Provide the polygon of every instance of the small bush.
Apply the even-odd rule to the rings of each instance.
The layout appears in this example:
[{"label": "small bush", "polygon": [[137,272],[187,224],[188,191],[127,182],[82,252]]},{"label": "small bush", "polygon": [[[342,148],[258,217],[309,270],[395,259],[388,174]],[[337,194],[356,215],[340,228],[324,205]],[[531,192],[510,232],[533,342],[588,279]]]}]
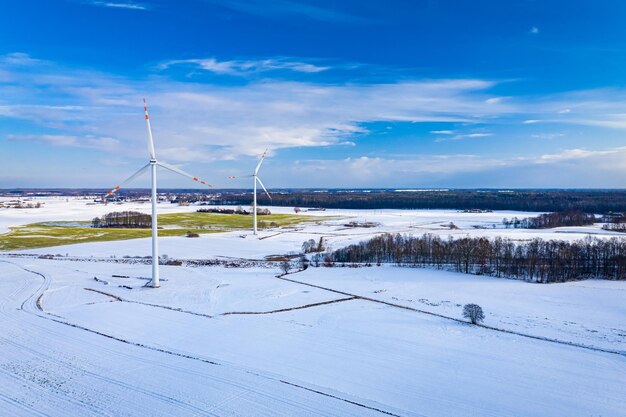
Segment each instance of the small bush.
[{"label": "small bush", "polygon": [[301,270],[305,270],[308,269],[309,265],[309,260],[304,256],[303,256],[299,258],[299,262]]},{"label": "small bush", "polygon": [[199,236],[199,234],[194,232],[188,231],[187,230],[186,237],[191,238],[198,238]]},{"label": "small bush", "polygon": [[287,260],[285,260],[280,263],[280,267],[281,271],[285,274],[288,274],[291,269],[291,263]]}]

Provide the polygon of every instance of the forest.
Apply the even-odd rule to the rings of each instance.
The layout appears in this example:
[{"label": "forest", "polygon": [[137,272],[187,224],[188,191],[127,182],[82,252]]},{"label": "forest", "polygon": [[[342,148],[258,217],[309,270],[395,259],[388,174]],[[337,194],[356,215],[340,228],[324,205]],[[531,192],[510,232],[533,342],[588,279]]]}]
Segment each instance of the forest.
[{"label": "forest", "polygon": [[[486,189],[404,190],[372,189],[280,189],[272,191],[272,201],[263,194],[258,195],[259,205],[266,205],[296,207],[314,207],[356,209],[443,209],[466,210],[509,210],[547,212],[578,210],[588,213],[603,214],[611,212],[626,212],[626,190],[621,189],[617,190],[551,189],[518,189],[508,190]],[[160,197],[175,204],[182,201],[190,203],[204,203],[210,205],[238,205],[247,206],[251,204],[252,196],[250,190],[223,189],[199,190],[195,189],[160,189]],[[0,195],[15,197],[43,195],[85,196],[104,196],[108,190],[98,189],[14,189],[12,190],[0,190]],[[112,202],[150,198],[150,189],[123,189],[108,201]]]},{"label": "forest", "polygon": [[618,215],[604,216],[605,223],[602,228],[605,230],[623,233],[626,233],[626,215],[620,214]]},{"label": "forest", "polygon": [[[595,213],[622,212],[626,210],[626,191],[622,190],[511,190],[507,191],[495,190],[430,190],[401,192],[390,190],[287,190],[273,193],[271,202],[266,196],[260,194],[258,198],[259,204],[264,205],[302,207],[317,207],[347,209],[405,209],[510,210],[544,212],[567,211],[575,210],[587,213]],[[249,204],[252,198],[249,192],[242,193],[230,192],[210,197],[212,204]]]},{"label": "forest", "polygon": [[97,228],[150,228],[152,218],[150,215],[133,211],[125,211],[121,212],[115,212],[109,213],[100,218],[97,217],[92,220],[92,227]]},{"label": "forest", "polygon": [[507,228],[543,229],[559,227],[593,225],[597,220],[594,214],[586,213],[579,210],[568,210],[557,212],[540,214],[539,216],[521,219],[521,220],[515,217],[511,219],[503,219],[503,225]]},{"label": "forest", "polygon": [[[253,214],[253,210],[247,211],[240,206],[235,209],[219,208],[207,208],[207,207],[196,210],[199,213],[204,213],[225,214],[231,214],[248,215]],[[270,209],[257,207],[257,215],[271,215]]]},{"label": "forest", "polygon": [[372,264],[391,263],[402,266],[427,267],[471,274],[520,279],[542,283],[562,282],[592,278],[599,278],[613,280],[626,280],[626,239],[620,238],[600,239],[592,237],[572,242],[536,239],[526,242],[515,242],[507,238],[497,237],[492,240],[482,237],[468,237],[457,239],[450,238],[446,239],[428,233],[420,237],[395,234],[384,234],[363,242],[343,248],[319,257],[315,262],[323,261],[325,266],[332,266],[338,264]]}]

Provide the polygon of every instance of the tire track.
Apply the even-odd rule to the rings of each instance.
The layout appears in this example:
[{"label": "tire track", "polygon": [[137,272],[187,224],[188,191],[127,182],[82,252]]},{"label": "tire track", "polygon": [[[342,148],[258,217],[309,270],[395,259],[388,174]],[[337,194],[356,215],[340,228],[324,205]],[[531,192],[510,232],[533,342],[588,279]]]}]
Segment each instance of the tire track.
[{"label": "tire track", "polygon": [[349,400],[344,399],[319,391],[292,383],[284,380],[280,380],[281,383],[296,387],[302,389],[321,395],[336,399],[340,399],[341,400],[357,406],[381,413],[382,414],[388,415],[396,417],[403,417],[399,415],[388,411],[373,407]]},{"label": "tire track", "polygon": [[221,316],[232,315],[258,315],[273,314],[278,313],[298,310],[325,305],[337,303],[359,299],[354,295],[353,297],[342,298],[338,299],[321,302],[309,304],[301,306],[285,308],[275,310],[260,312],[230,312],[222,313]]}]

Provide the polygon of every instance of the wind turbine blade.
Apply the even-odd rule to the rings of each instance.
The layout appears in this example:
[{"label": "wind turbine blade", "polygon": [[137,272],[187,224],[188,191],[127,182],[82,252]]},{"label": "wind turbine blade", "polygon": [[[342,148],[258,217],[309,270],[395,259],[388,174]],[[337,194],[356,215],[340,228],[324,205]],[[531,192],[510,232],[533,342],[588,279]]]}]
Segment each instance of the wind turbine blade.
[{"label": "wind turbine blade", "polygon": [[213,187],[209,184],[208,184],[204,181],[176,167],[166,163],[160,161],[156,164],[166,169],[179,174],[181,175],[189,178],[200,183],[209,187]]},{"label": "wind turbine blade", "polygon": [[106,199],[107,197],[112,195],[125,185],[133,180],[142,174],[150,165],[151,164],[147,164],[141,168],[136,172],[120,184],[107,193],[107,195],[103,196],[103,199]]},{"label": "wind turbine blade", "polygon": [[257,165],[254,172],[254,175],[257,175],[261,165],[262,165],[263,162],[266,155],[268,149],[266,147],[266,149],[263,153],[260,160]]},{"label": "wind turbine blade", "polygon": [[270,200],[272,199],[271,195],[269,193],[262,182],[259,177],[256,177],[256,179],[263,189]]},{"label": "wind turbine blade", "polygon": [[144,97],[143,102],[144,100],[144,105],[145,119],[147,124],[148,142],[148,148],[150,155],[151,159],[154,160],[156,159],[154,144],[152,134],[151,128],[148,111],[147,106],[146,100]]}]

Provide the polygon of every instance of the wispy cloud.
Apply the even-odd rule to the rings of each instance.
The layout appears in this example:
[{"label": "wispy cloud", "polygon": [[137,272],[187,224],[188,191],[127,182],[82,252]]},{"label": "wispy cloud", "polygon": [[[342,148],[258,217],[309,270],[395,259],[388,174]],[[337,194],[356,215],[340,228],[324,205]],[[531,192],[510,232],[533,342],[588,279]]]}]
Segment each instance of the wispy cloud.
[{"label": "wispy cloud", "polygon": [[[145,157],[145,134],[140,100],[147,91],[158,153],[173,163],[205,162],[255,156],[268,146],[275,150],[298,147],[355,146],[373,122],[424,122],[449,123],[459,128],[431,130],[439,139],[456,140],[482,138],[494,135],[481,127],[488,123],[533,123],[543,117],[549,122],[589,124],[615,121],[615,128],[626,128],[626,117],[618,111],[622,106],[623,91],[591,91],[528,99],[520,97],[488,103],[495,81],[476,79],[406,80],[393,83],[323,83],[287,81],[266,77],[233,85],[220,85],[176,80],[167,73],[141,80],[125,78],[108,74],[60,66],[53,63],[29,66],[26,72],[20,65],[34,59],[24,55],[0,57],[0,69],[11,79],[10,83],[0,84],[0,118],[21,124],[24,129],[15,129],[7,138],[13,141],[33,141],[50,146],[80,147],[114,153],[120,159]],[[319,164],[331,176],[338,173],[333,164],[360,174],[367,167],[385,167],[398,174],[437,172],[443,177],[448,172],[480,172],[484,170],[555,164],[573,164],[577,161],[598,161],[598,165],[619,167],[618,162],[624,151],[573,149],[566,151],[500,159],[474,155],[447,155],[415,156],[397,159],[356,158]],[[559,114],[561,109],[572,109],[571,113]],[[528,135],[544,133],[529,131]]]},{"label": "wispy cloud", "polygon": [[505,100],[509,99],[511,97],[492,97],[484,101],[489,104],[495,104],[500,103]]},{"label": "wispy cloud", "polygon": [[532,35],[538,35],[540,32],[539,28],[535,26],[532,26],[528,33]]},{"label": "wispy cloud", "polygon": [[[401,157],[391,158],[363,156],[346,158],[338,160],[300,160],[289,169],[308,186],[320,186],[320,184],[336,184],[336,178],[342,178],[342,182],[367,187],[392,183],[396,185],[409,184],[448,184],[450,179],[473,178],[472,186],[492,186],[500,184],[500,178],[510,178],[505,182],[512,186],[546,186],[546,172],[562,172],[567,168],[568,176],[574,179],[574,184],[582,184],[581,179],[589,177],[588,165],[592,163],[601,167],[598,176],[606,176],[608,172],[626,172],[626,166],[621,162],[626,156],[626,146],[601,150],[567,149],[557,153],[534,156],[509,156],[500,158],[473,154],[435,154],[405,155]],[[512,183],[509,173],[524,172],[517,181]],[[606,186],[622,186],[612,178],[606,178]],[[426,175],[431,182],[423,182]],[[475,178],[481,178],[478,185]]]},{"label": "wispy cloud", "polygon": [[564,135],[563,133],[539,133],[535,134],[532,134],[531,137],[537,139],[548,140],[552,140],[561,137],[565,136]]},{"label": "wispy cloud", "polygon": [[308,19],[329,22],[341,22],[362,23],[371,22],[372,19],[362,17],[340,11],[335,8],[327,8],[301,1],[289,0],[274,0],[270,2],[262,0],[231,0],[227,1],[211,0],[205,0],[220,7],[229,9],[233,11],[269,18],[282,18],[290,16],[303,17]]},{"label": "wispy cloud", "polygon": [[51,135],[44,134],[40,135],[8,135],[7,138],[9,141],[24,142],[35,142],[48,144],[53,146],[89,148],[107,151],[116,151],[120,150],[120,142],[116,139],[108,137],[97,137],[89,135],[82,137],[67,135]]},{"label": "wispy cloud", "polygon": [[435,140],[435,142],[456,141],[466,139],[471,139],[487,137],[493,136],[493,134],[485,132],[480,132],[460,134],[455,134],[455,131],[431,131],[431,132],[442,136]]},{"label": "wispy cloud", "polygon": [[453,137],[453,140],[459,140],[469,138],[476,138],[489,137],[494,135],[491,133],[471,133],[469,134],[463,134],[457,135]]},{"label": "wispy cloud", "polygon": [[0,64],[3,64],[11,66],[29,66],[38,65],[46,63],[46,61],[40,59],[36,59],[25,53],[21,52],[15,52],[0,56]]},{"label": "wispy cloud", "polygon": [[378,121],[399,122],[437,122],[472,123],[512,111],[504,104],[485,104],[486,91],[494,85],[493,81],[473,79],[449,79],[367,84],[324,84],[278,80],[270,78],[230,86],[191,82],[181,83],[167,77],[149,78],[145,80],[126,80],[117,76],[51,65],[29,72],[18,71],[11,65],[0,66],[0,70],[7,70],[15,79],[11,86],[0,85],[0,116],[32,123],[30,132],[37,126],[46,130],[36,137],[29,137],[46,143],[73,146],[85,140],[90,148],[102,145],[103,150],[111,150],[111,146],[88,138],[93,137],[115,138],[130,151],[143,152],[145,145],[140,100],[148,90],[150,108],[153,113],[153,127],[160,151],[168,153],[168,159],[179,162],[227,159],[243,155],[254,155],[268,146],[274,149],[298,147],[353,145],[357,137],[368,133],[367,124]]},{"label": "wispy cloud", "polygon": [[525,103],[524,108],[525,112],[535,117],[523,122],[527,124],[538,123],[556,123],[580,125],[601,127],[615,129],[626,129],[626,114],[623,103],[626,102],[626,90],[614,88],[601,88],[597,89],[567,92],[553,95],[535,98],[533,102]]},{"label": "wispy cloud", "polygon": [[538,163],[549,163],[572,160],[588,159],[623,154],[626,152],[626,147],[620,147],[604,150],[571,149],[565,150],[559,153],[542,155],[535,161]]},{"label": "wispy cloud", "polygon": [[328,66],[322,66],[300,61],[292,60],[285,58],[278,58],[258,60],[230,60],[220,61],[214,58],[206,58],[202,59],[171,60],[160,64],[157,68],[163,70],[175,66],[183,66],[192,67],[218,74],[237,75],[244,75],[252,73],[256,73],[279,70],[287,70],[296,72],[311,73],[323,72],[331,68]]},{"label": "wispy cloud", "polygon": [[149,7],[145,4],[136,3],[132,2],[119,2],[97,1],[88,1],[86,4],[102,7],[119,9],[140,10],[149,10]]}]

